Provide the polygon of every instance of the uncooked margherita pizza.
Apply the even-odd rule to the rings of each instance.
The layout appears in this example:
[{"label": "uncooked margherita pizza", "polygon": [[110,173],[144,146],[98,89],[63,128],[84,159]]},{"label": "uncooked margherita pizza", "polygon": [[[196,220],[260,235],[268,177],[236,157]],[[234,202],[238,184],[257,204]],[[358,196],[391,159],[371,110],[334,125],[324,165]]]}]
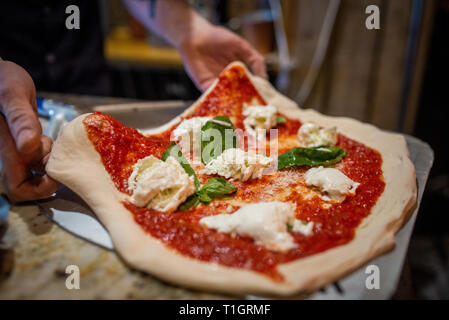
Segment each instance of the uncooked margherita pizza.
[{"label": "uncooked margherita pizza", "polygon": [[54,145],[47,167],[48,174],[80,195],[95,212],[110,234],[118,253],[132,266],[170,282],[190,287],[232,293],[258,293],[286,295],[315,290],[339,278],[393,247],[395,234],[416,200],[415,172],[403,137],[351,119],[327,117],[311,110],[302,110],[292,101],[280,94],[265,80],[252,76],[241,63],[233,63],[225,69],[211,88],[194,104],[181,115],[162,127],[145,133],[125,126],[109,115],[98,113],[82,115],[64,127]]}]

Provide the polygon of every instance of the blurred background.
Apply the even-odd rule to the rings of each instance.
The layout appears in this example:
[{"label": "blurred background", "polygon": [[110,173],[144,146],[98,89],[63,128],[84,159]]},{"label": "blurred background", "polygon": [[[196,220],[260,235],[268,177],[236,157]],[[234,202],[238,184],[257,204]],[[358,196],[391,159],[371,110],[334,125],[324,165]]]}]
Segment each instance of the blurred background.
[{"label": "blurred background", "polygon": [[[447,76],[449,72],[449,0],[203,0],[190,0],[191,4],[210,21],[227,27],[243,36],[265,56],[271,82],[281,91],[297,102],[302,108],[312,108],[331,116],[347,116],[371,123],[381,128],[413,135],[429,143],[435,152],[435,161],[421,207],[403,275],[406,285],[398,291],[397,298],[449,299],[449,160],[445,129],[447,124],[448,112],[446,93]],[[128,13],[120,0],[98,1],[102,23],[104,46],[110,88],[99,93],[108,97],[158,101],[163,100],[194,101],[200,94],[184,71],[181,59],[176,50],[154,34],[150,33]],[[364,11],[371,4],[380,8],[380,30],[369,30],[364,26],[368,14]],[[49,94],[44,85],[36,88],[43,97],[53,94],[93,94],[87,90],[66,87]],[[55,95],[64,101],[73,102],[72,96]],[[52,64],[49,56],[46,63]]]}]

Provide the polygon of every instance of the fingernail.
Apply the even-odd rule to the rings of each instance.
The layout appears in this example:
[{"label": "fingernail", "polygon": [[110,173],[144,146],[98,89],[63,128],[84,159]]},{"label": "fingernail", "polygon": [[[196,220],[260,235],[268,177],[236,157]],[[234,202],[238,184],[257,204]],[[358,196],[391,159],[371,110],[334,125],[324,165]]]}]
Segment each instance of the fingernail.
[{"label": "fingernail", "polygon": [[42,165],[45,167],[50,157],[50,154],[47,154],[42,160]]}]

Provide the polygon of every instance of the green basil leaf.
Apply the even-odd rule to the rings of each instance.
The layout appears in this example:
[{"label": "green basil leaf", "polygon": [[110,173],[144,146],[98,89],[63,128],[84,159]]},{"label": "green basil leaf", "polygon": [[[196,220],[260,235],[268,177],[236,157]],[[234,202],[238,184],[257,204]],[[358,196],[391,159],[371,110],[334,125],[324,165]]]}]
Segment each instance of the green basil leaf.
[{"label": "green basil leaf", "polygon": [[292,231],[293,230],[293,226],[287,223],[287,231]]},{"label": "green basil leaf", "polygon": [[[166,161],[169,156],[174,157],[181,165],[189,176],[193,176],[196,189],[196,192],[187,198],[185,202],[180,205],[178,209],[181,211],[186,211],[192,207],[197,206],[200,202],[205,203],[210,203],[212,199],[222,197],[236,192],[238,188],[228,182],[223,178],[219,177],[209,179],[207,183],[201,188],[198,178],[195,172],[188,162],[175,142],[172,142],[168,148],[164,152],[162,156],[162,161]],[[232,127],[233,127],[232,123],[227,119]],[[227,122],[225,118],[223,122]]]},{"label": "green basil leaf", "polygon": [[198,198],[201,203],[206,203],[206,204],[211,202],[212,200],[212,198],[207,194],[208,193],[202,190],[200,190],[197,194]]},{"label": "green basil leaf", "polygon": [[166,161],[166,159],[170,156],[174,157],[180,164],[184,169],[186,173],[190,176],[193,176],[196,190],[200,190],[200,183],[197,176],[195,172],[188,162],[186,158],[183,155],[180,149],[175,142],[172,142],[169,147],[165,150],[162,156],[162,161]]},{"label": "green basil leaf", "polygon": [[337,163],[343,159],[347,152],[343,149],[335,147],[314,147],[312,148],[296,148],[289,151],[283,154],[278,157],[278,169],[282,169],[287,167],[308,165],[306,166],[326,166],[331,165]]},{"label": "green basil leaf", "polygon": [[282,124],[286,123],[286,118],[282,116],[277,116],[276,121],[277,124]]},{"label": "green basil leaf", "polygon": [[228,182],[223,178],[211,178],[201,189],[194,194],[188,197],[184,203],[180,205],[179,210],[184,211],[196,206],[201,202],[207,204],[211,202],[215,198],[220,198],[233,193],[237,192],[237,187]]},{"label": "green basil leaf", "polygon": [[[200,192],[204,193],[208,194],[207,195],[210,199],[222,197],[236,192],[237,191],[237,187],[226,181],[224,178],[219,177],[217,178],[213,178],[209,179],[207,183],[202,188]],[[201,201],[201,196],[200,199]]]},{"label": "green basil leaf", "polygon": [[194,194],[188,197],[185,202],[184,202],[177,208],[181,211],[185,211],[191,208],[192,207],[197,206],[200,202],[199,198],[196,192]]},{"label": "green basil leaf", "polygon": [[201,159],[203,163],[207,163],[211,160],[215,158],[225,150],[231,148],[237,148],[237,137],[234,125],[227,116],[217,116],[205,123],[201,129]]}]

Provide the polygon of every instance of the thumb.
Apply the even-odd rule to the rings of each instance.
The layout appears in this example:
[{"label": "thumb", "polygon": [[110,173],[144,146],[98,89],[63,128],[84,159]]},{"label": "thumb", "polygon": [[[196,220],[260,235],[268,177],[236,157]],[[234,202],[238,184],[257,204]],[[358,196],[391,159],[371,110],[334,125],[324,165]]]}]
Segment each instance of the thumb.
[{"label": "thumb", "polygon": [[203,92],[207,90],[214,82],[217,79],[215,78],[209,78],[205,80],[200,83],[198,87],[199,87],[199,89]]},{"label": "thumb", "polygon": [[241,39],[241,46],[240,44],[241,50],[240,59],[246,64],[254,75],[267,79],[268,77],[266,69],[265,58],[245,40]]},{"label": "thumb", "polygon": [[11,133],[15,141],[17,149],[21,154],[34,154],[41,146],[41,142],[40,138],[42,134],[42,128],[37,115],[35,107],[26,99],[19,98],[12,101],[8,102],[2,106],[4,115]]}]

